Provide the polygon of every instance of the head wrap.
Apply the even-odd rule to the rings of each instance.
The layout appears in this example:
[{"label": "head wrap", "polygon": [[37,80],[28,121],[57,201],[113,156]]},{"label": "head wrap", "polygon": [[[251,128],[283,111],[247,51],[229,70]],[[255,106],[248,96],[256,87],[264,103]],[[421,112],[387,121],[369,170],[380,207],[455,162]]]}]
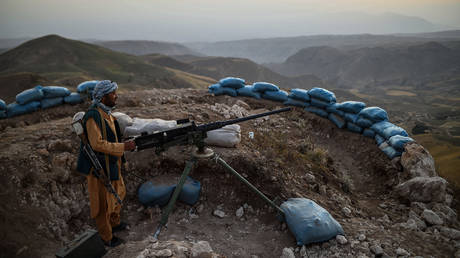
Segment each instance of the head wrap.
[{"label": "head wrap", "polygon": [[118,87],[117,83],[107,80],[102,80],[97,83],[93,91],[93,102],[96,103],[100,103],[104,95],[108,94],[116,90]]}]

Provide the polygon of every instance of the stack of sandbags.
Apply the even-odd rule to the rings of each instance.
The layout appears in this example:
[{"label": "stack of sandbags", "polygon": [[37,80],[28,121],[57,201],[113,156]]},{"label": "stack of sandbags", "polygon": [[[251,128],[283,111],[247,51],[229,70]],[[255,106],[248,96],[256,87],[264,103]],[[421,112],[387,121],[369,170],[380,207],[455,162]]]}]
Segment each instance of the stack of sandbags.
[{"label": "stack of sandbags", "polygon": [[220,80],[218,84],[214,84],[208,87],[208,91],[216,96],[221,95],[227,95],[235,97],[237,96],[237,90],[245,87],[245,80],[240,78],[232,77],[227,77]]},{"label": "stack of sandbags", "polygon": [[336,107],[338,110],[343,112],[343,116],[342,116],[346,122],[346,126],[348,130],[356,133],[360,133],[363,132],[363,128],[369,128],[372,124],[373,123],[367,124],[358,124],[358,121],[362,121],[358,118],[358,113],[367,106],[366,105],[366,104],[362,102],[354,101],[344,101],[346,102],[338,103]]},{"label": "stack of sandbags", "polygon": [[291,89],[287,99],[284,103],[284,105],[295,106],[304,108],[310,106],[310,96],[307,91],[308,90],[295,88],[296,89]]},{"label": "stack of sandbags", "polygon": [[37,110],[42,106],[40,101],[44,98],[44,94],[42,90],[42,86],[39,85],[31,89],[26,90],[16,95],[16,102],[12,103],[7,106],[7,116],[12,117],[33,112]]},{"label": "stack of sandbags", "polygon": [[336,103],[336,97],[334,93],[325,89],[316,87],[314,88],[313,88],[308,91],[308,95],[310,96],[310,103],[311,105],[305,108],[305,110],[316,114],[322,117],[327,118],[329,114],[327,110],[328,107]]},{"label": "stack of sandbags", "polygon": [[74,104],[78,104],[84,102],[84,100],[81,96],[80,93],[76,93],[74,92],[69,95],[65,97],[64,98],[64,103],[74,105]]},{"label": "stack of sandbags", "polygon": [[54,86],[46,86],[42,88],[42,89],[44,97],[41,100],[41,108],[44,109],[60,105],[64,103],[64,98],[70,95],[72,93],[68,89],[64,87]]},{"label": "stack of sandbags", "polygon": [[77,92],[81,94],[85,94],[89,96],[90,99],[92,99],[92,94],[94,89],[96,85],[99,81],[95,80],[91,80],[93,81],[87,81],[80,83],[77,87]]},{"label": "stack of sandbags", "polygon": [[0,119],[6,118],[7,116],[7,107],[5,101],[4,101],[0,99]]},{"label": "stack of sandbags", "polygon": [[254,86],[252,85],[245,85],[245,86],[236,90],[237,91],[237,95],[240,96],[250,97],[254,98],[259,99],[261,98],[261,94],[258,92],[254,90]]},{"label": "stack of sandbags", "polygon": [[260,93],[262,98],[274,101],[280,102],[284,102],[288,100],[288,94],[285,90],[280,90],[279,87],[271,83],[263,82],[255,82],[253,85],[254,91]]},{"label": "stack of sandbags", "polygon": [[[147,181],[140,186],[138,190],[138,198],[141,203],[145,206],[150,207],[160,206],[160,207],[164,206],[169,203],[169,201],[177,185],[175,184],[168,184],[157,182]],[[201,184],[199,181],[195,180],[188,176],[177,199],[189,205],[193,205],[198,202],[200,196],[201,188]]]}]

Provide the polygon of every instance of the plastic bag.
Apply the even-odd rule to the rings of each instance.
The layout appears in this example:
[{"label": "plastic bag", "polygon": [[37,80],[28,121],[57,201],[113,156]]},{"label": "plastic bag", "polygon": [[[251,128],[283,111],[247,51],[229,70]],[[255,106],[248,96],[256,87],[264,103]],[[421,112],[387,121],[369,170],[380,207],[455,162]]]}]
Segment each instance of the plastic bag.
[{"label": "plastic bag", "polygon": [[80,93],[86,93],[91,91],[91,93],[94,89],[96,85],[99,81],[95,80],[91,80],[93,81],[87,81],[80,83],[77,87],[77,92]]},{"label": "plastic bag", "polygon": [[245,86],[245,80],[240,78],[232,77],[227,77],[220,80],[219,83],[222,87],[237,89],[241,88]]},{"label": "plastic bag", "polygon": [[376,134],[372,129],[371,129],[365,128],[367,129],[364,129],[362,134],[367,137],[374,138]]},{"label": "plastic bag", "polygon": [[68,96],[64,97],[64,102],[70,104],[78,104],[83,102],[84,101],[80,94],[78,93],[72,93]]},{"label": "plastic bag", "polygon": [[5,101],[4,101],[0,99],[0,110],[6,110],[7,109],[7,105],[6,105]]},{"label": "plastic bag", "polygon": [[46,86],[42,88],[42,89],[44,96],[44,98],[49,98],[64,97],[69,95],[72,93],[67,88],[58,86]]},{"label": "plastic bag", "polygon": [[111,114],[116,118],[118,123],[120,127],[120,130],[123,134],[125,131],[126,127],[130,126],[132,125],[134,121],[129,115],[119,112],[115,112]]},{"label": "plastic bag", "polygon": [[26,90],[16,95],[16,102],[21,105],[23,105],[33,101],[37,101],[41,100],[44,96],[42,89],[43,87],[39,85],[31,89]]},{"label": "plastic bag", "polygon": [[347,122],[347,129],[350,131],[357,133],[361,133],[363,130],[364,129],[360,127],[354,123],[350,122]]},{"label": "plastic bag", "polygon": [[330,113],[333,113],[343,118],[345,114],[346,113],[342,111],[337,109],[338,105],[337,103],[333,103],[326,107],[326,111]]},{"label": "plastic bag", "polygon": [[207,132],[207,137],[204,141],[207,145],[223,147],[230,147],[228,148],[235,147],[241,140],[241,130],[239,125],[237,124],[231,124],[233,125],[228,125],[218,129]]},{"label": "plastic bag", "polygon": [[166,205],[169,201],[176,186],[177,185],[155,185],[153,182],[149,181],[144,183],[139,187],[138,192],[138,198],[141,203],[146,206],[162,206]]},{"label": "plastic bag", "polygon": [[289,94],[288,97],[293,99],[301,101],[308,102],[310,101],[310,95],[308,94],[308,90],[296,88],[295,89],[291,89]]},{"label": "plastic bag", "polygon": [[321,100],[330,103],[335,103],[336,101],[336,97],[334,93],[325,89],[316,87],[309,90],[308,93],[310,96]]},{"label": "plastic bag", "polygon": [[280,207],[284,212],[286,222],[290,230],[294,234],[298,246],[326,241],[338,235],[345,235],[342,226],[323,208],[311,200],[303,198],[289,198],[286,202],[282,203]]},{"label": "plastic bag", "polygon": [[337,127],[342,129],[345,125],[346,123],[344,119],[337,115],[333,113],[329,113],[328,117],[330,121],[332,121]]},{"label": "plastic bag", "polygon": [[254,90],[258,92],[274,91],[278,91],[280,90],[279,87],[271,83],[263,82],[257,82],[253,84]]},{"label": "plastic bag", "polygon": [[190,205],[194,205],[199,200],[201,188],[201,184],[200,182],[189,177],[187,177],[187,179],[183,186],[183,187],[179,195],[178,199],[183,202]]},{"label": "plastic bag", "polygon": [[358,116],[371,120],[374,122],[387,121],[388,121],[388,116],[386,111],[379,107],[369,107],[362,109],[358,114]]},{"label": "plastic bag", "polygon": [[314,97],[311,97],[310,101],[312,106],[319,107],[317,108],[327,109],[328,106],[332,104],[331,103],[323,101]]},{"label": "plastic bag", "polygon": [[372,129],[378,134],[382,136],[384,136],[384,131],[385,129],[390,127],[395,126],[395,125],[389,122],[385,121],[381,121],[374,124],[370,127]]},{"label": "plastic bag", "polygon": [[354,101],[344,101],[346,102],[339,103],[337,108],[342,111],[349,113],[357,114],[358,113],[364,108],[366,107],[366,104],[362,102]]},{"label": "plastic bag", "polygon": [[54,98],[46,98],[41,100],[41,108],[44,109],[45,109],[56,106],[63,104],[64,100],[63,97],[58,97]]},{"label": "plastic bag", "polygon": [[263,93],[262,94],[262,98],[266,99],[280,102],[284,102],[287,101],[288,97],[288,93],[287,92],[283,90],[278,90],[280,91],[266,91]]},{"label": "plastic bag", "polygon": [[290,106],[305,107],[309,106],[311,105],[307,102],[300,100],[294,99],[288,96],[287,102],[286,100],[283,104],[286,105]]},{"label": "plastic bag", "polygon": [[320,108],[311,106],[305,108],[306,111],[311,112],[322,117],[328,118],[326,117],[328,117],[328,113],[324,110]]},{"label": "plastic bag", "polygon": [[125,128],[123,135],[126,137],[141,135],[141,133],[145,132],[150,134],[156,131],[162,131],[173,128],[177,126],[177,122],[174,120],[151,119],[134,118],[133,123]]},{"label": "plastic bag", "polygon": [[7,106],[7,115],[8,117],[12,117],[37,111],[40,107],[41,106],[40,101],[33,101],[23,105],[21,105],[17,103],[12,103]]},{"label": "plastic bag", "polygon": [[390,136],[388,143],[396,150],[402,152],[404,151],[404,145],[409,142],[413,142],[414,141],[412,138],[404,136],[399,135],[395,135],[391,137]]},{"label": "plastic bag", "polygon": [[258,92],[254,91],[254,89],[252,85],[247,85],[241,88],[236,90],[238,95],[241,96],[252,97],[258,99],[262,98],[261,97],[261,94]]},{"label": "plastic bag", "polygon": [[406,131],[402,128],[394,125],[387,128],[383,131],[383,135],[381,135],[387,139],[395,135],[399,135],[408,137],[409,136]]}]

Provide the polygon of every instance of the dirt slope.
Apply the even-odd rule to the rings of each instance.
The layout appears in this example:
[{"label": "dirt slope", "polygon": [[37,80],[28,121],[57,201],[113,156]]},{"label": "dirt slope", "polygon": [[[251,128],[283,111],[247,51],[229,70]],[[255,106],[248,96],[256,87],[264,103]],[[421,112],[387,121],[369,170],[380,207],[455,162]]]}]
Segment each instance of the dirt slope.
[{"label": "dirt slope", "polygon": [[[373,140],[335,127],[331,122],[298,109],[294,111],[242,123],[242,140],[237,148],[213,148],[224,160],[272,199],[278,198],[282,201],[292,197],[305,197],[313,200],[329,211],[345,230],[347,243],[341,244],[334,239],[324,243],[297,247],[293,236],[286,225],[276,220],[276,213],[257,196],[213,161],[200,161],[190,175],[202,183],[201,200],[192,207],[179,203],[169,219],[168,227],[160,234],[160,243],[171,240],[193,243],[207,240],[215,253],[228,257],[280,257],[284,248],[292,248],[296,257],[344,257],[373,256],[378,244],[386,255],[394,257],[402,253],[401,248],[415,256],[453,257],[459,246],[459,241],[441,234],[442,227],[430,226],[424,229],[406,227],[411,210],[419,217],[421,204],[409,206],[399,202],[392,190],[406,175],[393,167],[388,159],[375,145]],[[94,222],[90,219],[85,179],[74,172],[79,141],[69,130],[72,113],[86,109],[84,104],[77,106],[63,106],[11,119],[0,121],[0,175],[1,179],[0,208],[0,225],[4,241],[0,244],[0,257],[52,257],[63,244],[88,228],[94,227]],[[142,207],[135,194],[140,182],[162,178],[174,179],[180,176],[191,149],[186,147],[178,147],[156,156],[151,149],[127,154],[128,166],[124,172],[128,193],[122,216],[132,227],[119,235],[128,243],[110,250],[106,257],[136,257],[139,253],[153,245],[146,240],[154,231],[160,216],[159,209]],[[132,117],[174,119],[189,117],[200,123],[223,120],[227,114],[234,118],[231,107],[236,105],[252,114],[282,106],[270,101],[222,96],[214,97],[202,90],[155,90],[120,93],[118,110]],[[443,225],[459,229],[456,217]],[[213,215],[215,210],[223,211],[226,215],[221,219]],[[242,206],[245,214],[238,218],[235,213]],[[247,136],[252,130],[256,137],[251,140]],[[437,209],[437,205],[428,203],[427,208]]]}]

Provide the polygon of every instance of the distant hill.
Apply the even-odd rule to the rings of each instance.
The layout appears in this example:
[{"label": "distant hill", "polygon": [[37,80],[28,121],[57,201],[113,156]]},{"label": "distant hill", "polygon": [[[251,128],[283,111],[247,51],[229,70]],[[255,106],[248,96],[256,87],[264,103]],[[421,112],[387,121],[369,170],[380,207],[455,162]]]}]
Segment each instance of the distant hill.
[{"label": "distant hill", "polygon": [[260,81],[265,81],[278,84],[280,86],[286,88],[292,88],[296,87],[303,88],[310,88],[314,86],[322,86],[323,82],[316,76],[306,74],[296,77],[289,77],[281,75],[251,61],[247,59],[239,58],[209,57],[203,57],[183,56],[182,61],[166,56],[157,54],[153,54],[142,57],[148,62],[154,64],[168,67],[194,74],[204,75],[204,76],[213,78],[217,80],[229,76],[234,76],[243,78],[249,83]]},{"label": "distant hill", "polygon": [[326,81],[337,86],[359,87],[368,85],[391,84],[417,84],[444,79],[460,73],[460,49],[450,48],[435,41],[426,43],[402,47],[371,47],[349,50],[341,50],[327,46],[306,48],[289,57],[284,63],[267,65],[273,70],[287,76],[298,76],[304,74],[313,74]]},{"label": "distant hill", "polygon": [[192,50],[185,46],[177,43],[163,42],[153,41],[131,40],[125,40],[123,41],[95,41],[94,44],[116,51],[125,53],[133,55],[144,55],[156,53],[160,54],[169,55],[189,55],[202,56],[202,54]]},{"label": "distant hill", "polygon": [[381,35],[364,34],[348,35],[320,35],[278,38],[254,39],[208,43],[187,43],[185,45],[194,50],[207,55],[212,56],[237,57],[250,59],[258,63],[278,63],[283,62],[290,56],[307,47],[320,46],[326,46],[343,49],[355,49],[364,47],[393,46],[400,46],[424,43],[431,41],[436,37],[436,41],[443,42],[454,40],[460,40],[460,34],[456,31],[444,31],[437,33],[409,34]]},{"label": "distant hill", "polygon": [[[189,80],[187,79],[194,76],[156,65],[147,63],[135,56],[117,52],[98,46],[74,40],[70,40],[56,35],[49,35],[32,40],[25,43],[0,55],[0,76],[24,72],[37,74],[51,81],[64,81],[77,78],[84,79],[108,79],[127,84],[149,87],[166,88],[203,87],[214,80],[202,77],[195,80]],[[10,87],[6,85],[0,85],[0,87]]]}]

